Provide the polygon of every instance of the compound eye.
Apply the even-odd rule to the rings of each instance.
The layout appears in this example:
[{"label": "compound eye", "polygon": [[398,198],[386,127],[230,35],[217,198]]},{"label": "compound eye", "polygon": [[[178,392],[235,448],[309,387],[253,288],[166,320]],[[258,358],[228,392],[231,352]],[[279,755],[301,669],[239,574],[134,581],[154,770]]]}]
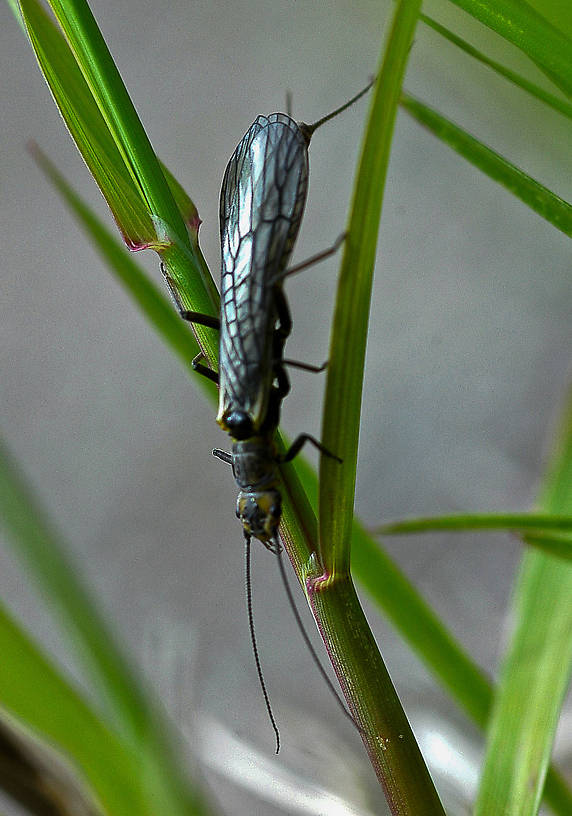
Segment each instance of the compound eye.
[{"label": "compound eye", "polygon": [[273,504],[269,509],[269,514],[271,518],[276,519],[280,516],[281,512],[281,507],[277,504]]},{"label": "compound eye", "polygon": [[236,440],[244,440],[254,435],[252,420],[248,413],[244,411],[232,411],[224,418],[224,422],[227,429]]}]

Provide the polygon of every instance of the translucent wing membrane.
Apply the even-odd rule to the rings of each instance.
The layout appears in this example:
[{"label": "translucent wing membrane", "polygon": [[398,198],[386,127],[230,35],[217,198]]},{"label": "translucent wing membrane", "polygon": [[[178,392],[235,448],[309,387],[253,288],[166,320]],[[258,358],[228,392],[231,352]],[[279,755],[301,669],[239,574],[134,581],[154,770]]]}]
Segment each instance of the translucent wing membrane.
[{"label": "translucent wing membrane", "polygon": [[246,133],[228,163],[222,185],[220,207],[220,220],[222,255],[221,288],[220,389],[218,423],[228,431],[226,419],[233,410],[248,414],[255,433],[265,420],[273,375],[273,334],[278,316],[274,288],[280,285],[300,225],[307,194],[308,170],[307,144],[297,124],[286,114],[278,114],[259,116]]}]

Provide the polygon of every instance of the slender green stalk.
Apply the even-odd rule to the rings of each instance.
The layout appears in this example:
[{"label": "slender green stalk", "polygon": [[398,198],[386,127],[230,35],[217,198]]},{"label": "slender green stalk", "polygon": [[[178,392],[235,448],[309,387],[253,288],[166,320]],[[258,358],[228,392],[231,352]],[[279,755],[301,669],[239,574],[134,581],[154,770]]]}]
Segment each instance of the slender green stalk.
[{"label": "slender green stalk", "polygon": [[[68,39],[37,0],[20,0],[21,14],[39,63],[70,133],[106,199],[127,245],[132,249],[153,248],[160,254],[165,272],[183,308],[216,315],[218,308],[218,294],[198,245],[199,218],[192,201],[155,155],[91,12],[84,0],[54,0],[52,7]],[[194,331],[202,351],[214,369],[217,363],[217,344],[210,329],[195,325]]]},{"label": "slender green stalk", "polygon": [[373,533],[381,535],[394,535],[420,533],[432,531],[506,530],[515,530],[519,531],[532,530],[536,532],[553,531],[572,531],[572,517],[568,516],[533,512],[529,513],[471,514],[461,514],[449,516],[427,517],[408,519],[381,525],[373,529]]},{"label": "slender green stalk", "polygon": [[333,666],[353,716],[362,729],[362,738],[372,764],[383,787],[392,814],[408,814],[412,816],[445,814],[414,736],[358,600],[351,577],[338,577],[327,584],[314,582],[309,585],[309,600]]},{"label": "slender green stalk", "polygon": [[[31,152],[39,166],[60,194],[102,256],[106,264],[113,272],[121,284],[129,293],[148,321],[163,338],[166,343],[181,360],[190,373],[192,369],[191,361],[198,351],[198,346],[187,324],[182,321],[170,302],[159,289],[143,272],[133,258],[74,191],[47,156],[35,144],[30,146]],[[211,393],[215,386],[204,378],[197,378]]]},{"label": "slender green stalk", "polygon": [[343,461],[343,466],[328,456],[320,458],[320,551],[327,574],[349,574],[351,528],[353,512],[364,368],[373,275],[384,188],[396,114],[404,75],[420,5],[419,0],[398,3],[377,79],[359,163],[337,291],[330,347],[322,425],[322,441],[327,449],[336,453]]},{"label": "slender green stalk", "polygon": [[322,564],[312,561],[306,567],[305,584],[311,608],[352,713],[360,727],[363,740],[393,814],[443,814],[442,806],[356,595],[350,575],[350,549],[363,374],[370,297],[382,199],[396,112],[406,63],[414,33],[420,4],[419,0],[402,0],[397,4],[377,80],[361,156],[337,294],[324,407],[322,439],[326,447],[341,456],[344,465],[322,456],[320,467],[320,553]]}]

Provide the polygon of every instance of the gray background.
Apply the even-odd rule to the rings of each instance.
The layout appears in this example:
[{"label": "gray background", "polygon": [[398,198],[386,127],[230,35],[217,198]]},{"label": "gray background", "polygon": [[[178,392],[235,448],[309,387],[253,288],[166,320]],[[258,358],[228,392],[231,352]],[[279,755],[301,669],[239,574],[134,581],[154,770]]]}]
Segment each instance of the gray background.
[{"label": "gray background", "polygon": [[[257,762],[260,790],[249,792],[206,770],[222,808],[231,813],[335,812],[329,807],[295,805],[286,780],[287,808],[274,799],[281,772],[295,771],[294,788],[317,784],[380,813],[380,795],[352,726],[343,721],[315,669],[293,624],[272,557],[255,547],[255,611],[265,672],[285,747],[276,765],[250,651],[243,597],[242,535],[234,514],[235,490],[230,472],[209,451],[228,444],[200,392],[116,284],[26,152],[25,142],[33,137],[109,224],[105,206],[66,133],[25,41],[4,3],[0,8],[2,155],[0,200],[2,232],[1,430],[65,536],[75,560],[122,637],[186,730],[198,713],[204,718],[199,750],[212,756],[229,749],[221,726],[257,748],[270,771],[267,783]],[[383,210],[367,359],[356,509],[367,525],[405,515],[528,508],[533,501],[548,447],[548,436],[566,391],[572,343],[570,254],[567,239],[399,112]],[[356,92],[375,69],[384,22],[391,8],[372,1],[272,2],[99,2],[91,4],[153,144],[196,202],[202,218],[201,244],[213,271],[218,272],[217,193],[227,159],[255,115],[283,109],[286,88],[292,90],[296,117],[312,122]],[[570,138],[564,122],[419,26],[405,85],[569,200]],[[467,536],[387,540],[394,557],[481,666],[494,674],[506,631],[505,614],[521,549],[506,536]],[[481,739],[396,634],[365,601],[381,650],[453,813],[463,811],[462,799],[469,794]],[[344,227],[366,105],[362,103],[318,132],[312,141],[310,196],[294,259],[301,260],[331,243]],[[287,355],[318,363],[326,358],[338,263],[332,259],[287,284],[295,324]],[[1,551],[0,593],[43,645],[76,672],[53,622],[6,548]],[[303,430],[319,435],[322,379],[294,371],[293,389],[284,406],[283,426],[290,435]],[[449,7],[432,9],[484,50],[543,81],[518,53]],[[462,749],[463,756],[442,780],[441,756],[433,735]],[[571,745],[562,726],[558,746],[559,758],[571,769]],[[137,258],[159,282],[157,256],[148,252]]]}]

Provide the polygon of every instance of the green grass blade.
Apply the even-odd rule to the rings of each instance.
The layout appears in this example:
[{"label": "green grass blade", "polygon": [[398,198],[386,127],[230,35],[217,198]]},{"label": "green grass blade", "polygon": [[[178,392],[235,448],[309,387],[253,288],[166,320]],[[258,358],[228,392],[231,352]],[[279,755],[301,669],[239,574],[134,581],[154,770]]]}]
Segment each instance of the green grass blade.
[{"label": "green grass blade", "polygon": [[18,0],[6,0],[7,3],[15,17],[18,21],[22,29],[25,30],[25,26],[22,19]]},{"label": "green grass blade", "polygon": [[[69,131],[109,206],[127,245],[134,250],[157,244],[156,228],[146,203],[134,183],[113,137],[100,111],[65,39],[58,27],[37,0],[22,0],[21,8],[27,30],[41,69]],[[185,223],[196,237],[199,222],[196,207],[165,166],[160,165],[167,183]],[[20,22],[22,17],[16,12]]]},{"label": "green grass blade", "polygon": [[[529,551],[524,559],[513,602],[514,632],[503,662],[498,690],[489,728],[488,743],[480,789],[475,813],[479,816],[492,813],[521,814],[534,814],[538,811],[559,715],[569,682],[572,666],[572,564],[538,552]],[[544,513],[565,514],[572,512],[572,402],[570,400],[555,449],[554,461],[545,482],[539,504]]]},{"label": "green grass blade", "polygon": [[485,55],[460,37],[425,14],[420,14],[420,20],[443,37],[472,57],[493,70],[500,75],[535,98],[567,117],[572,119],[572,105],[566,101],[546,91],[542,88],[524,77]]},{"label": "green grass blade", "polygon": [[458,514],[449,516],[423,517],[402,520],[381,525],[373,530],[374,534],[387,535],[409,534],[436,531],[502,530],[566,531],[572,531],[572,516],[532,513],[470,514]]},{"label": "green grass blade", "polygon": [[107,813],[117,816],[131,816],[135,813],[152,815],[145,803],[144,789],[139,785],[136,758],[101,721],[72,686],[67,682],[0,605],[0,705],[4,711],[37,740],[43,741],[61,753],[79,772]]},{"label": "green grass blade", "polygon": [[[61,620],[70,637],[75,652],[81,658],[111,711],[111,719],[141,764],[139,783],[150,798],[156,797],[170,805],[173,814],[183,814],[190,802],[199,809],[201,799],[188,791],[184,783],[156,707],[143,689],[115,643],[115,639],[91,599],[89,593],[61,547],[59,538],[35,501],[32,493],[6,451],[0,446],[0,517],[10,536],[16,552]],[[34,682],[35,674],[27,675],[30,683]]]},{"label": "green grass blade", "polygon": [[146,205],[135,186],[118,149],[64,38],[52,19],[37,0],[22,0],[21,7],[28,33],[41,69],[69,131],[109,206],[127,245],[133,248],[140,248],[156,242],[155,228]]},{"label": "green grass blade", "polygon": [[420,3],[399,4],[404,14],[394,17],[394,24],[376,83],[360,159],[338,284],[330,347],[322,425],[322,440],[325,447],[344,460],[342,465],[333,459],[322,456],[320,462],[320,550],[327,574],[349,574],[351,524],[353,512],[364,364],[373,274],[384,187],[394,125],[407,60]]},{"label": "green grass blade", "polygon": [[458,126],[421,102],[404,93],[401,102],[402,106],[419,122],[488,176],[501,184],[533,210],[558,229],[568,236],[572,236],[572,206]]},{"label": "green grass blade", "polygon": [[572,43],[565,34],[554,26],[524,0],[450,0],[456,5],[467,12],[521,50],[568,96],[572,96]]},{"label": "green grass blade", "polygon": [[525,543],[551,555],[568,560],[572,560],[572,537],[570,534],[544,533],[537,533],[531,530],[526,536]]},{"label": "green grass blade", "polygon": [[[215,315],[218,307],[218,294],[198,245],[198,229],[200,222],[194,205],[182,188],[155,156],[89,9],[84,1],[55,3],[53,7],[68,37],[69,42],[36,0],[21,0],[21,11],[40,64],[72,136],[107,200],[127,244],[131,249],[154,248],[162,255],[169,281],[175,291],[183,308]],[[211,365],[216,365],[216,346],[209,331],[196,326],[195,333]]]},{"label": "green grass blade", "polygon": [[149,212],[160,217],[172,229],[173,237],[190,250],[188,236],[181,217],[162,172],[159,163],[111,55],[86,0],[50,0],[50,5],[58,22],[62,28],[73,54],[121,155],[133,181],[147,205]]},{"label": "green grass blade", "polygon": [[452,516],[424,517],[402,520],[378,526],[371,531],[378,535],[402,535],[432,532],[458,532],[482,530],[493,531],[508,531],[522,534],[526,533],[526,543],[562,558],[572,559],[572,516],[556,516],[539,513],[504,514],[461,514]]}]

